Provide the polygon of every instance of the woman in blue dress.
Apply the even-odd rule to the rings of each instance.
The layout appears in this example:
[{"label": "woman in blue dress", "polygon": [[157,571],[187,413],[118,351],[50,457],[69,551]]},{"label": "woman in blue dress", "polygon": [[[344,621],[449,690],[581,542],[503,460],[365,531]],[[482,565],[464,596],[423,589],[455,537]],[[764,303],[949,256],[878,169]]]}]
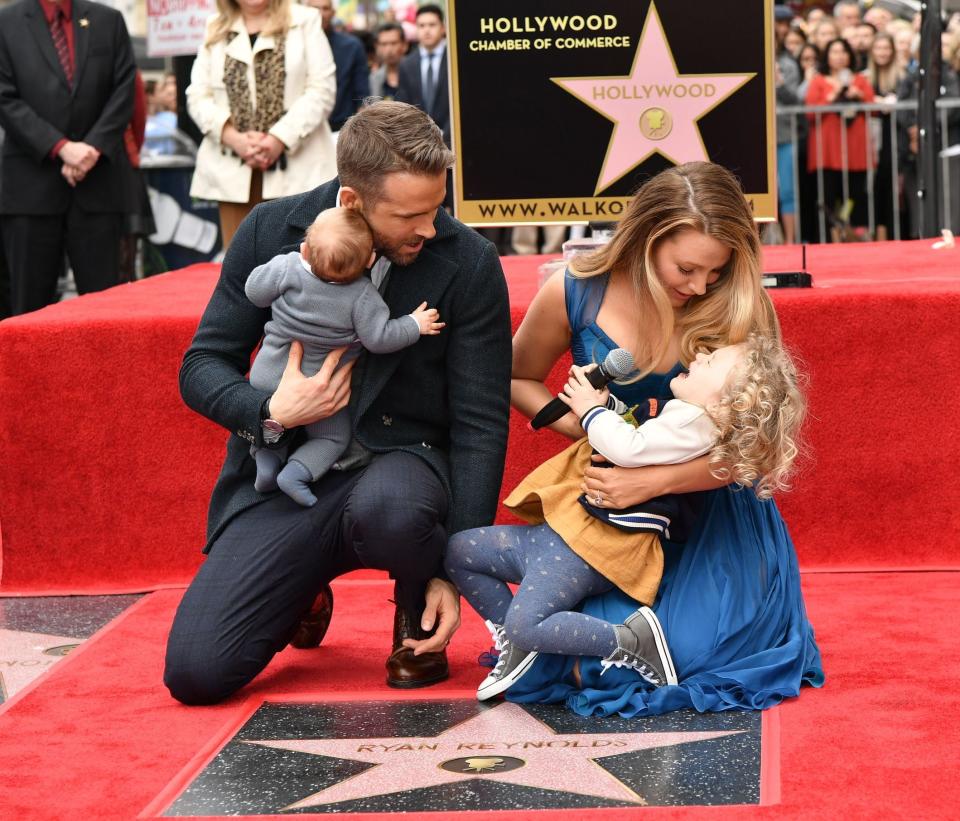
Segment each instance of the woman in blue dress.
[{"label": "woman in blue dress", "polygon": [[[666,636],[680,682],[655,688],[630,669],[610,669],[601,677],[600,658],[539,655],[530,670],[505,693],[509,701],[563,703],[580,715],[652,715],[683,708],[711,711],[766,708],[797,694],[803,681],[818,687],[824,682],[820,656],[804,609],[796,553],[774,500],[760,501],[751,489],[734,490],[711,474],[708,455],[684,464],[639,468],[587,468],[582,489],[609,508],[625,508],[661,494],[706,491],[702,515],[685,544],[664,543],[665,569],[654,609]],[[594,254],[574,260],[572,271],[553,276],[535,297],[514,340],[512,404],[530,417],[553,397],[543,381],[568,347],[577,366],[601,361],[617,346],[630,349],[639,370],[634,382],[609,387],[629,405],[670,396],[669,383],[699,351],[739,343],[752,331],[780,335],[772,304],[760,284],[760,246],[749,206],[734,176],[712,163],[691,163],[664,171],[645,184],[632,201],[609,244]],[[582,611],[618,625],[639,606],[619,590],[585,600]],[[574,440],[583,436],[578,420],[570,413],[551,427]]]}]

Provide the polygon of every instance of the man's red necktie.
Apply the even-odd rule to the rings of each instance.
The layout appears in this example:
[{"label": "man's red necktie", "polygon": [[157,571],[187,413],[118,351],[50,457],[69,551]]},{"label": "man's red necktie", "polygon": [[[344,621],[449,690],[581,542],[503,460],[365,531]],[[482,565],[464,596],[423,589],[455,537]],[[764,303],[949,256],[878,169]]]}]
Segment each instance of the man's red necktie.
[{"label": "man's red necktie", "polygon": [[69,51],[64,24],[66,17],[62,9],[58,5],[51,29],[52,40],[69,86],[72,88],[73,80],[73,67]]}]

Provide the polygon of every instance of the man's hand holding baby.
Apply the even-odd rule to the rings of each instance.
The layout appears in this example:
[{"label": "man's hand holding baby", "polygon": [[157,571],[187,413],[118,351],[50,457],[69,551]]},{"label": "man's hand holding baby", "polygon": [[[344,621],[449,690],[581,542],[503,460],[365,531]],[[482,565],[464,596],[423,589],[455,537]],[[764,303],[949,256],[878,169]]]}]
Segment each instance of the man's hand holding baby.
[{"label": "man's hand holding baby", "polygon": [[351,360],[341,368],[337,367],[347,347],[332,350],[314,376],[305,377],[301,370],[303,347],[299,341],[292,341],[287,364],[277,388],[269,402],[269,415],[287,428],[309,424],[333,415],[347,406],[350,396],[350,379],[355,360]]},{"label": "man's hand holding baby", "polygon": [[592,407],[605,406],[610,392],[605,388],[597,390],[590,382],[585,374],[599,367],[594,364],[586,367],[575,366],[571,367],[569,378],[558,398],[570,407],[579,419]]}]

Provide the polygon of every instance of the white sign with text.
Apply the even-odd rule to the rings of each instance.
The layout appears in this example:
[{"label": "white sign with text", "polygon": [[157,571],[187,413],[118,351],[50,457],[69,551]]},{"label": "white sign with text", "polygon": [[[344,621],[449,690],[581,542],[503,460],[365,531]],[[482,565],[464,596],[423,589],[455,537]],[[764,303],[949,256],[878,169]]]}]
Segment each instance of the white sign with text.
[{"label": "white sign with text", "polygon": [[195,55],[203,44],[206,22],[209,16],[216,12],[216,0],[147,0],[147,54],[151,57]]}]

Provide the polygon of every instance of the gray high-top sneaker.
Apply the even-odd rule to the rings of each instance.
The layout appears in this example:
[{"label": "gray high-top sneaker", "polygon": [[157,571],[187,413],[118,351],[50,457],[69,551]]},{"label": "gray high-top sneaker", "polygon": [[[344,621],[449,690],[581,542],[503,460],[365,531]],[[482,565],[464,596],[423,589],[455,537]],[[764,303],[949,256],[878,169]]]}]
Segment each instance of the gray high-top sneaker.
[{"label": "gray high-top sneaker", "polygon": [[601,662],[603,675],[610,667],[625,667],[635,670],[648,682],[658,687],[667,684],[677,684],[677,676],[662,628],[656,615],[650,608],[644,606],[627,618],[624,624],[615,626],[618,648]]},{"label": "gray high-top sneaker", "polygon": [[499,658],[494,668],[479,686],[477,692],[477,700],[484,701],[505,691],[522,676],[525,674],[539,653],[520,649],[507,638],[503,627],[488,620],[484,622],[490,631],[496,648],[499,653]]}]

